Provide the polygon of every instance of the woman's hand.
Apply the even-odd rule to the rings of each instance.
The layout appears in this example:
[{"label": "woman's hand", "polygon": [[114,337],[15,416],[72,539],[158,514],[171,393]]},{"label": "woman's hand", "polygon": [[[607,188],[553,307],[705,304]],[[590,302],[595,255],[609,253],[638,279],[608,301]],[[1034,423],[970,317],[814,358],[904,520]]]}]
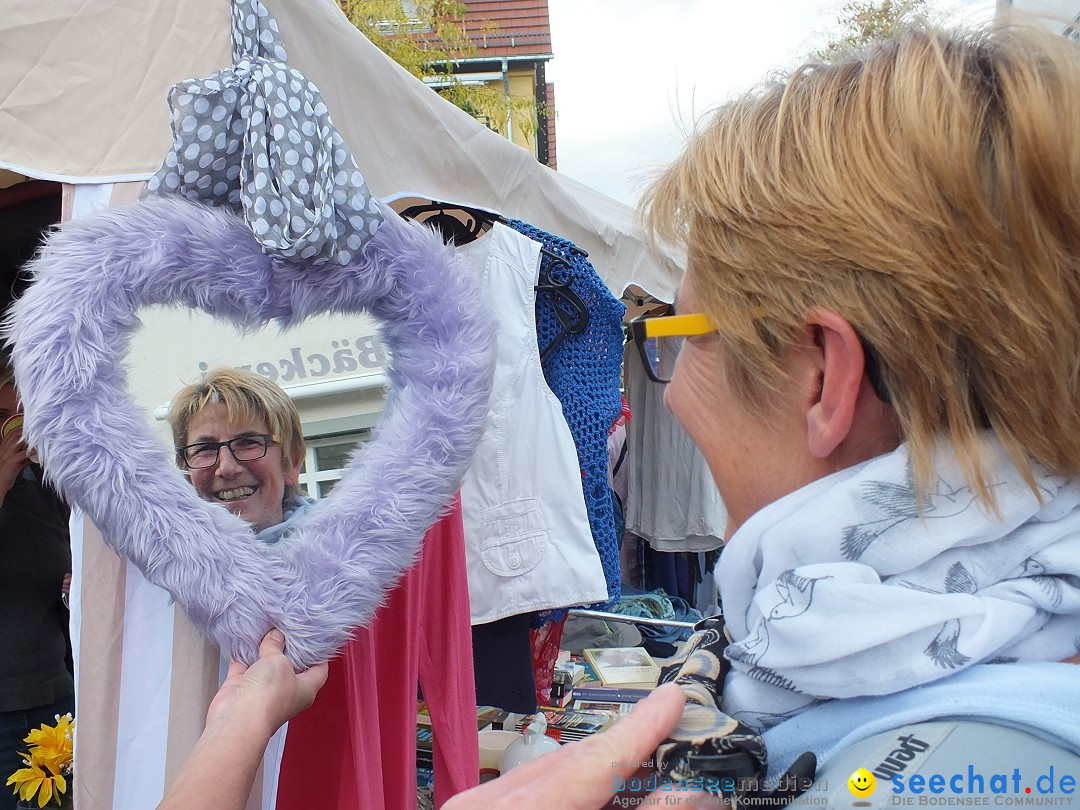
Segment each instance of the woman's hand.
[{"label": "woman's hand", "polygon": [[[622,806],[620,799],[626,798],[628,804],[649,806],[638,791],[632,790],[635,778],[644,780],[649,773],[640,766],[650,761],[656,748],[674,728],[682,715],[685,699],[682,689],[673,683],[657,689],[609,730],[518,766],[496,779],[455,796],[444,805],[444,810],[535,810],[589,810],[609,806]],[[699,792],[659,790],[652,794],[659,799],[653,805],[690,807],[723,806],[716,798]]]},{"label": "woman's hand", "polygon": [[14,429],[0,440],[0,505],[13,485],[18,475],[29,462],[29,455],[28,450],[22,439],[22,430],[21,426]]},{"label": "woman's hand", "polygon": [[270,631],[261,642],[258,660],[249,667],[236,662],[231,664],[226,679],[212,702],[207,714],[207,725],[194,750],[160,804],[158,810],[241,810],[246,804],[258,767],[270,738],[283,723],[311,704],[327,678],[328,666],[325,662],[302,673],[294,673],[292,664],[283,653],[285,638],[277,629]]},{"label": "woman's hand", "polygon": [[324,663],[300,673],[295,673],[291,662],[283,653],[285,638],[281,631],[272,628],[262,640],[259,650],[259,659],[249,667],[236,661],[230,664],[226,678],[212,702],[207,713],[207,728],[219,723],[233,723],[245,717],[262,721],[267,740],[285,722],[312,704],[317,693],[327,679],[328,665]]}]

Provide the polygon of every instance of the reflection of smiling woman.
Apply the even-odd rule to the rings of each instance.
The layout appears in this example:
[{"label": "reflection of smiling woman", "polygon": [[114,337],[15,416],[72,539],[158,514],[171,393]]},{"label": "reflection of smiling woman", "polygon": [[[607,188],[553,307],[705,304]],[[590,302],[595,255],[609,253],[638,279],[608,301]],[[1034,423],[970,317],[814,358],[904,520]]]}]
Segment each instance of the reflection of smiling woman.
[{"label": "reflection of smiling woman", "polygon": [[222,503],[250,524],[258,532],[282,522],[284,509],[300,495],[297,485],[304,455],[302,434],[296,409],[283,389],[255,374],[227,369],[218,369],[208,374],[201,382],[185,388],[171,401],[170,417],[180,465],[188,470],[193,485],[201,497],[208,501]]}]

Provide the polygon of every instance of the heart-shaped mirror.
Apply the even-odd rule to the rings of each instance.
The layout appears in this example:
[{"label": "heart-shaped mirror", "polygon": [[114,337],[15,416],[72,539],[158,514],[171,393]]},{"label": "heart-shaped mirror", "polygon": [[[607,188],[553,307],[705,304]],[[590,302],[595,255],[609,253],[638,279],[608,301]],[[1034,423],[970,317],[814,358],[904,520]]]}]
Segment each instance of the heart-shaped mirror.
[{"label": "heart-shaped mirror", "polygon": [[[13,307],[8,328],[29,443],[39,449],[49,477],[68,500],[82,508],[117,552],[134,563],[150,581],[168,590],[199,629],[220,645],[224,654],[248,662],[256,659],[259,640],[272,625],[286,633],[288,655],[299,669],[326,659],[376,610],[386,590],[413,561],[423,536],[456,491],[484,426],[494,341],[481,293],[435,234],[384,209],[383,225],[347,265],[310,265],[267,256],[244,222],[229,210],[164,196],[69,221],[54,233],[29,268],[36,281]],[[313,506],[291,535],[275,546],[260,545],[248,525],[219,505],[200,500],[127,392],[123,360],[141,308],[161,304],[197,308],[246,330],[274,320],[288,327],[316,314],[368,312],[377,319],[391,358],[388,403],[372,441],[353,458],[333,493]]]}]

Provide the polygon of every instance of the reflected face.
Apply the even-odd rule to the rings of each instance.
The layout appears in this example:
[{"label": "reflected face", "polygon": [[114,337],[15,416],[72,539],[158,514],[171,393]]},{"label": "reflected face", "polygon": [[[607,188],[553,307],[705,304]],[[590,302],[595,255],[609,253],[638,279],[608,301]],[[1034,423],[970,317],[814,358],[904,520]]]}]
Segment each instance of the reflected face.
[{"label": "reflected face", "polygon": [[[215,466],[189,470],[192,483],[202,499],[224,505],[259,531],[282,522],[283,518],[282,502],[286,488],[295,485],[299,478],[300,462],[292,469],[286,469],[281,446],[272,444],[263,458],[247,461],[237,461],[226,447],[220,448]],[[224,403],[209,403],[189,421],[187,443],[218,442],[245,435],[271,433],[265,419],[230,423]]]},{"label": "reflected face", "polygon": [[848,782],[848,786],[851,794],[859,798],[863,798],[868,797],[874,793],[876,789],[876,780],[873,774],[864,768],[861,768],[850,775]]}]

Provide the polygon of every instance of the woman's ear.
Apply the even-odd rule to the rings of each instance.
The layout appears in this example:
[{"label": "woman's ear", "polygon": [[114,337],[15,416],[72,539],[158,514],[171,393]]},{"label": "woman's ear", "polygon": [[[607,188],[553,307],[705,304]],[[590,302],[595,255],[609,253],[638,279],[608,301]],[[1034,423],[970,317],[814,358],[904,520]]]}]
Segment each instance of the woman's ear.
[{"label": "woman's ear", "polygon": [[301,455],[292,467],[284,469],[284,482],[287,487],[297,486],[301,469],[305,458]]},{"label": "woman's ear", "polygon": [[831,310],[818,307],[811,310],[804,323],[805,354],[814,383],[810,394],[805,401],[808,450],[812,456],[823,459],[833,454],[849,435],[853,426],[863,385],[865,362],[862,346],[857,332],[847,320]]}]

